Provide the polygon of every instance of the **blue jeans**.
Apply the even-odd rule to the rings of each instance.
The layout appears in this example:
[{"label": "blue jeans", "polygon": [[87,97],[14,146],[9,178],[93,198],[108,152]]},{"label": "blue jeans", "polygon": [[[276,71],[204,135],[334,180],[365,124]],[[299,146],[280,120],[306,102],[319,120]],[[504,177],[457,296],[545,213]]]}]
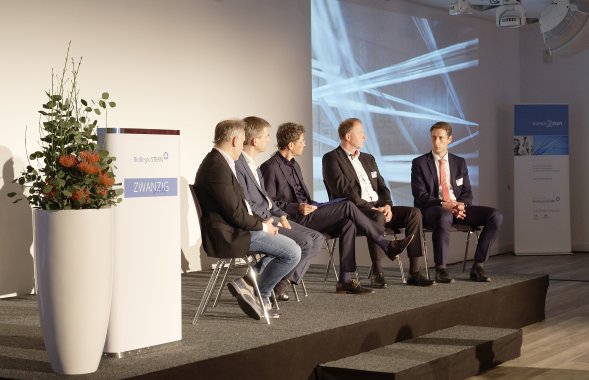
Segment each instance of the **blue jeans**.
[{"label": "blue jeans", "polygon": [[250,231],[251,236],[250,251],[257,251],[262,252],[267,255],[256,264],[255,268],[258,273],[258,284],[260,291],[262,297],[270,297],[272,290],[279,281],[292,271],[295,266],[299,263],[301,256],[301,248],[295,241],[283,235],[272,235],[263,231]]}]

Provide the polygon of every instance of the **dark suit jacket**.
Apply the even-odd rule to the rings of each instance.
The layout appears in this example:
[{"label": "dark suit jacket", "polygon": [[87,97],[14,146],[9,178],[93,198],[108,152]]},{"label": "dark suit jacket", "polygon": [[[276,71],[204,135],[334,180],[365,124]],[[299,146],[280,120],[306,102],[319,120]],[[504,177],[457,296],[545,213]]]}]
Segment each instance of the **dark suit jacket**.
[{"label": "dark suit jacket", "polygon": [[343,148],[340,146],[335,149],[327,153],[323,156],[322,163],[323,175],[324,181],[331,198],[346,198],[350,200],[360,208],[364,208],[381,207],[385,205],[393,205],[389,189],[379,171],[375,160],[372,155],[365,153],[360,153],[357,158],[361,163],[369,178],[373,188],[378,195],[378,200],[373,203],[365,201],[361,197],[361,186],[353,166]]},{"label": "dark suit jacket", "polygon": [[[262,172],[267,193],[276,205],[294,218],[298,213],[298,208],[299,204],[295,192],[295,184],[289,174],[289,170],[286,166],[281,157],[279,152],[278,151],[259,167]],[[308,202],[312,203],[312,198],[306,186],[303,181],[303,177],[300,167],[297,162],[293,160],[294,167]]]},{"label": "dark suit jacket", "polygon": [[202,209],[201,226],[201,232],[204,249],[209,256],[222,258],[243,257],[249,249],[251,239],[249,230],[262,230],[262,223],[260,218],[248,214],[241,188],[236,178],[221,153],[214,149],[205,156],[197,172],[194,185],[197,197]]},{"label": "dark suit jacket", "polygon": [[[420,209],[424,209],[433,206],[440,206],[441,202],[439,198],[439,184],[437,171],[432,152],[428,153],[416,158],[412,161],[411,180],[412,193],[414,197],[414,205]],[[448,161],[450,169],[451,183],[457,201],[462,202],[468,205],[472,204],[473,197],[468,174],[468,169],[464,159],[448,152]]]},{"label": "dark suit jacket", "polygon": [[[242,153],[237,161],[235,161],[237,176],[242,189],[253,213],[261,217],[265,220],[273,216],[279,217],[288,214],[278,207],[272,201],[272,208],[268,210],[268,202],[266,196],[266,192],[261,171],[258,169],[256,174],[252,172],[245,158]],[[259,185],[256,179],[256,175],[261,180]]]}]

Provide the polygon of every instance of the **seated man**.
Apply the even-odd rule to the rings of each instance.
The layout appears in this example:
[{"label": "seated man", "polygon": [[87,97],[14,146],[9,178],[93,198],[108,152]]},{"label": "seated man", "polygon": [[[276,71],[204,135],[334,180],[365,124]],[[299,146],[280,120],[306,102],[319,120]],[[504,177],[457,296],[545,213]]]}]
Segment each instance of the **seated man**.
[{"label": "seated man", "polygon": [[[343,120],[338,129],[340,146],[324,155],[322,160],[323,176],[328,192],[335,198],[345,198],[353,202],[363,213],[376,222],[392,229],[405,228],[405,234],[415,236],[406,249],[410,260],[410,275],[406,284],[418,286],[429,286],[435,283],[420,273],[419,257],[423,256],[422,249],[422,232],[421,213],[417,208],[402,206],[393,206],[390,192],[377,166],[375,159],[372,155],[359,152],[366,139],[361,121],[355,118]],[[371,278],[372,286],[382,288],[387,286],[383,271],[381,260],[384,255],[382,248],[373,240],[368,239],[368,247],[373,265]]]},{"label": "seated man", "polygon": [[259,273],[258,283],[263,305],[260,305],[246,279],[238,279],[228,284],[231,293],[237,298],[240,308],[250,317],[260,319],[264,314],[265,308],[271,318],[278,318],[277,311],[270,307],[269,298],[272,290],[278,282],[294,269],[300,259],[301,249],[293,240],[283,235],[279,235],[272,218],[265,220],[253,215],[244,197],[236,176],[234,162],[242,152],[245,135],[244,124],[241,120],[226,120],[218,123],[215,129],[214,147],[205,157],[196,174],[194,186],[202,208],[201,231],[204,250],[210,253],[215,253],[219,257],[235,257],[244,256],[249,251],[259,251],[268,255],[258,262],[257,266]]},{"label": "seated man", "polygon": [[276,206],[269,198],[264,187],[262,176],[255,159],[259,153],[265,152],[270,139],[269,134],[270,125],[266,120],[251,116],[244,119],[245,127],[245,142],[243,152],[235,163],[238,179],[247,200],[254,214],[263,220],[274,219],[274,225],[279,227],[279,233],[293,239],[301,248],[301,259],[298,265],[283,279],[277,285],[274,290],[278,300],[285,301],[289,299],[287,291],[290,282],[297,284],[307,271],[313,258],[320,253],[325,241],[323,234],[305,227],[293,221],[288,221],[288,214]]},{"label": "seated man", "polygon": [[432,239],[436,269],[436,281],[443,283],[453,283],[453,279],[449,274],[446,267],[450,237],[450,228],[453,223],[474,226],[483,226],[483,230],[479,238],[472,268],[470,272],[470,279],[474,281],[487,282],[491,279],[485,272],[482,264],[487,260],[489,249],[496,238],[503,219],[502,214],[496,209],[489,207],[472,205],[473,196],[470,185],[467,166],[464,159],[448,152],[448,146],[452,141],[452,126],[445,122],[437,122],[430,129],[432,144],[432,151],[414,159],[412,163],[411,176],[411,183],[415,206],[421,209],[424,225],[433,227]]},{"label": "seated man", "polygon": [[314,203],[304,182],[300,167],[294,158],[301,155],[305,146],[304,133],[304,126],[293,123],[285,123],[278,127],[277,136],[278,152],[262,164],[261,168],[267,193],[278,207],[287,212],[290,218],[300,224],[317,231],[339,236],[340,268],[340,277],[336,287],[337,293],[360,294],[374,293],[374,291],[361,286],[359,282],[351,276],[356,271],[355,250],[355,240],[357,230],[377,243],[393,261],[405,248],[414,236],[409,236],[402,240],[387,241],[384,237],[384,226],[374,222],[367,217],[351,202],[346,200],[318,205]]}]

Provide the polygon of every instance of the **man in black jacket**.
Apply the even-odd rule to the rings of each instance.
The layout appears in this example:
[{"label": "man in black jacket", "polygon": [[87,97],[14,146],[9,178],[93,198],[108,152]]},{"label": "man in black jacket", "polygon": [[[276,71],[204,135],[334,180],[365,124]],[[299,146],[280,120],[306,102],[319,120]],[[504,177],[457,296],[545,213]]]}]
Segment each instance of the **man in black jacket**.
[{"label": "man in black jacket", "polygon": [[[366,139],[361,121],[355,118],[343,120],[338,129],[340,146],[324,155],[322,160],[323,176],[327,189],[333,197],[346,198],[351,201],[366,215],[379,224],[393,229],[404,228],[406,235],[414,235],[414,238],[407,248],[407,252],[410,260],[410,275],[407,281],[408,285],[423,286],[433,285],[433,281],[428,279],[420,273],[420,257],[423,256],[422,249],[422,230],[421,213],[417,208],[402,206],[393,206],[390,192],[377,166],[374,156],[360,151]],[[381,261],[385,251],[374,241],[368,238],[368,246],[373,264],[372,283],[377,286],[386,286]]]}]

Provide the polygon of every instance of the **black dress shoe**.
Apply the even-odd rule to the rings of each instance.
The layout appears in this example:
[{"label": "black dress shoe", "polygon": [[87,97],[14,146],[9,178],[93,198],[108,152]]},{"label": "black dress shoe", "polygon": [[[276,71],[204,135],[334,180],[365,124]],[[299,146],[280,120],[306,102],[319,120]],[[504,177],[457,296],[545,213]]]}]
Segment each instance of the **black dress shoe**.
[{"label": "black dress shoe", "polygon": [[411,273],[408,279],[407,280],[407,285],[420,286],[424,287],[433,285],[435,282],[432,280],[428,279],[419,272],[415,272],[417,273]]},{"label": "black dress shoe", "polygon": [[373,273],[371,276],[371,288],[382,289],[389,287],[384,277],[384,273],[383,272],[379,272],[377,273]]},{"label": "black dress shoe", "polygon": [[374,293],[374,290],[368,288],[362,287],[356,279],[353,279],[345,283],[337,282],[336,285],[336,293],[357,294],[357,295],[368,294]]},{"label": "black dress shoe", "polygon": [[436,270],[435,281],[439,283],[444,283],[448,284],[454,282],[454,280],[449,274],[446,268],[436,268]]},{"label": "black dress shoe", "polygon": [[273,290],[277,300],[280,301],[288,301],[290,297],[289,296],[287,292],[287,291],[290,287],[290,281],[286,279],[282,279],[282,280],[278,282],[275,286]]},{"label": "black dress shoe", "polygon": [[385,252],[390,259],[394,261],[397,256],[404,251],[406,247],[410,244],[413,239],[414,234],[407,236],[403,239],[396,239],[389,242],[388,248]]},{"label": "black dress shoe", "polygon": [[281,294],[276,294],[275,292],[276,299],[279,301],[288,301],[290,298],[289,294],[286,292],[285,292]]},{"label": "black dress shoe", "polygon": [[481,282],[491,282],[491,277],[487,276],[482,265],[480,264],[474,264],[470,272],[470,278],[472,281]]}]

